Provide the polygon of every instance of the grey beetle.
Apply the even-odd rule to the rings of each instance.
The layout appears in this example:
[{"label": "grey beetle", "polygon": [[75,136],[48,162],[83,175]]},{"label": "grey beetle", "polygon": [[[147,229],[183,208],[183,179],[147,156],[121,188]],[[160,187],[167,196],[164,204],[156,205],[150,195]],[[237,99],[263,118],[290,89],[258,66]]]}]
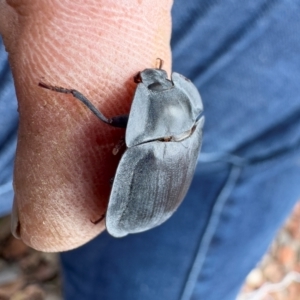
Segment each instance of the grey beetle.
[{"label": "grey beetle", "polygon": [[[82,102],[101,120],[111,126],[126,128],[125,140],[127,148],[120,161],[114,178],[106,215],[106,227],[109,234],[115,237],[122,237],[128,234],[142,232],[162,224],[174,213],[184,198],[192,181],[202,140],[202,130],[204,122],[202,101],[196,88],[190,80],[177,73],[172,73],[171,80],[167,80],[167,72],[161,68],[162,64],[161,59],[159,68],[153,69],[146,69],[138,74],[135,78],[137,85],[129,115],[122,115],[108,119],[98,110],[94,107],[88,99],[76,90],[53,86],[40,82],[38,86],[62,93],[69,93]],[[95,223],[102,221],[103,217]]]}]

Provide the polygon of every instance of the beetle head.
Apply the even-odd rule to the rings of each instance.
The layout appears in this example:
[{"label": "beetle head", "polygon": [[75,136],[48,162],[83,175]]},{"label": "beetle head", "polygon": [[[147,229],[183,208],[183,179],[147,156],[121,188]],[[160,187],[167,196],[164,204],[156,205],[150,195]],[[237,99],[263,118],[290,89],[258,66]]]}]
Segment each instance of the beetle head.
[{"label": "beetle head", "polygon": [[167,78],[167,73],[165,70],[159,69],[145,69],[145,70],[137,74],[134,79],[137,83],[141,82],[151,90],[156,91],[161,91],[170,89],[173,87],[173,83],[169,80]]}]

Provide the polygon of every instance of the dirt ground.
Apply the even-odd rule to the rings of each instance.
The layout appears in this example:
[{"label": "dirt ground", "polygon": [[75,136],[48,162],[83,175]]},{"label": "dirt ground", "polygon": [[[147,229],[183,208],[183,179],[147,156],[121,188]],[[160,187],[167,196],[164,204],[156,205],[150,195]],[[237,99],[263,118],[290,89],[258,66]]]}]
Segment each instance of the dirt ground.
[{"label": "dirt ground", "polygon": [[23,243],[12,236],[10,232],[10,217],[0,218],[0,300],[61,300],[61,282],[59,269],[58,256],[57,254],[49,253],[44,253],[36,251],[28,247]]},{"label": "dirt ground", "polygon": [[249,274],[247,278],[241,294],[238,300],[300,300],[300,201],[295,207],[292,214],[278,233],[269,250],[257,267]]},{"label": "dirt ground", "polygon": [[[61,287],[61,281],[58,254],[37,252],[23,244],[20,240],[14,239],[10,233],[10,217],[0,218],[0,300],[62,300]],[[248,276],[244,286],[237,300],[300,300],[300,203],[296,205],[293,213],[287,221],[284,227],[280,230],[269,251],[258,265]]]}]

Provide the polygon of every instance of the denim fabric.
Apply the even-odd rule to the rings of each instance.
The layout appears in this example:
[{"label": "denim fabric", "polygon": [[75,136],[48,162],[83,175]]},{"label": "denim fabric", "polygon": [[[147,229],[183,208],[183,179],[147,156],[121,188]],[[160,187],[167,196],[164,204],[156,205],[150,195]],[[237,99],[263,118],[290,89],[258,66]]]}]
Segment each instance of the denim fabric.
[{"label": "denim fabric", "polygon": [[[300,196],[300,55],[300,6],[296,1],[288,0],[227,1],[219,0],[175,0],[173,11],[173,32],[172,45],[174,70],[192,79],[199,89],[203,98],[206,119],[203,149],[191,187],[185,201],[171,219],[159,227],[144,233],[116,239],[104,233],[82,247],[61,254],[63,270],[65,299],[146,300],[160,299],[165,300],[233,300],[246,276],[266,250],[274,235]],[[13,161],[1,157],[12,157],[13,150],[5,151],[1,142],[0,163],[5,160],[9,166]],[[15,140],[14,131],[6,130],[0,137],[9,136],[4,141]],[[13,93],[12,84],[1,82],[1,89],[5,88]],[[5,113],[0,108],[0,121],[8,116],[6,108]],[[1,103],[13,103],[1,94]],[[11,116],[15,116],[15,108],[12,108]],[[6,64],[3,58],[1,67]]]},{"label": "denim fabric", "polygon": [[65,283],[64,287],[65,299],[146,300],[158,299],[163,300],[234,300],[246,276],[267,249],[276,231],[290,211],[300,193],[299,185],[300,179],[300,157],[299,150],[277,159],[246,166],[226,162],[202,163],[198,165],[191,188],[184,202],[172,218],[159,227],[141,234],[134,235],[119,239],[112,238],[105,232],[89,243],[77,249],[61,254]]},{"label": "denim fabric", "polygon": [[[204,102],[206,122],[203,152],[233,152],[245,157],[269,155],[273,152],[280,151],[284,148],[291,148],[300,144],[300,86],[298,82],[300,66],[300,39],[298,33],[300,29],[300,4],[295,1],[284,0],[244,1],[233,0],[229,1],[213,1],[175,0],[173,12],[173,35],[172,44],[174,64],[173,69],[180,72],[190,78],[198,86]],[[277,134],[277,138],[272,137]]]},{"label": "denim fabric", "polygon": [[12,205],[13,196],[12,183],[13,164],[15,153],[18,123],[17,102],[12,78],[9,67],[6,54],[0,36],[0,217],[10,212]]}]

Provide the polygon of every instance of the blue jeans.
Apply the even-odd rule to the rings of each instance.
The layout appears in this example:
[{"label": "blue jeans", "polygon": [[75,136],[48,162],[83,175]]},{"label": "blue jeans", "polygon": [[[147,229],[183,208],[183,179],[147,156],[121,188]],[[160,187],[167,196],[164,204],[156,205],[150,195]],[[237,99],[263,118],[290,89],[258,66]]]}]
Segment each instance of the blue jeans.
[{"label": "blue jeans", "polygon": [[0,37],[0,217],[9,213],[12,206],[13,196],[12,181],[13,165],[17,138],[18,118],[16,97],[13,82],[8,63],[6,54]]},{"label": "blue jeans", "polygon": [[[200,90],[204,103],[206,120],[203,149],[189,193],[181,206],[171,219],[153,230],[119,239],[115,239],[104,233],[82,247],[61,254],[63,270],[65,299],[146,300],[160,299],[167,300],[234,300],[246,276],[265,252],[274,235],[300,197],[300,47],[300,5],[291,0],[226,1],[216,0],[175,0],[173,11],[173,35],[172,39],[173,59],[173,69],[191,79]],[[1,150],[0,163],[12,152]]]}]

